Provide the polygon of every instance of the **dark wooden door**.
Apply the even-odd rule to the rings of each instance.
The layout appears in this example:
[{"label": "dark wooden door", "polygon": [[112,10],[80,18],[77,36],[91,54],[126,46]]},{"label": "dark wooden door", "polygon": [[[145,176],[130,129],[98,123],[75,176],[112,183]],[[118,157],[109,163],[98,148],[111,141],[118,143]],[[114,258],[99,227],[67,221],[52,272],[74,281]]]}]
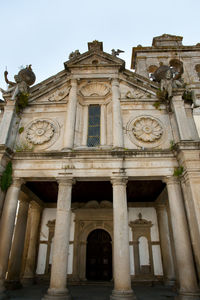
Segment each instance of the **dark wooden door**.
[{"label": "dark wooden door", "polygon": [[100,280],[104,281],[111,280],[112,278],[112,251],[111,238],[109,234],[104,230],[98,229],[96,229],[89,234],[87,241],[87,247],[86,270],[86,278],[89,280]]}]

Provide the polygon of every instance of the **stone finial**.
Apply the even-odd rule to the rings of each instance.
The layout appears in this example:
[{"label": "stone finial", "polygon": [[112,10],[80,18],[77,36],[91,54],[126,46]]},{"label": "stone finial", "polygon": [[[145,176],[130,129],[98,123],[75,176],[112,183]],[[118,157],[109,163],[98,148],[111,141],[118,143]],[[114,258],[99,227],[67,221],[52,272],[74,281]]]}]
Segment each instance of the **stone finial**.
[{"label": "stone finial", "polygon": [[181,46],[182,46],[182,41],[183,37],[179,36],[172,35],[166,34],[162,34],[164,35],[158,36],[153,38],[152,45],[152,46],[156,47],[160,47],[164,46],[171,47],[176,46],[174,47]]},{"label": "stone finial", "polygon": [[99,42],[98,40],[94,40],[93,42],[88,42],[88,50],[91,51],[91,50],[96,51],[103,51],[103,42]]}]

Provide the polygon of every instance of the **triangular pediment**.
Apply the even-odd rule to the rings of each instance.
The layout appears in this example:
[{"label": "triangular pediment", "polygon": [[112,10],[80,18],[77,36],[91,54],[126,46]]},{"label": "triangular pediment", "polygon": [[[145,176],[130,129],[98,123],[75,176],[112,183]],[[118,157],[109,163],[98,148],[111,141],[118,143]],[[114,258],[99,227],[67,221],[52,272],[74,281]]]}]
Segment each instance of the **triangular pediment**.
[{"label": "triangular pediment", "polygon": [[65,69],[68,70],[74,68],[89,67],[93,68],[100,67],[116,67],[120,69],[124,69],[125,67],[125,61],[113,55],[104,52],[99,50],[91,50],[79,55],[75,55],[74,58],[71,59],[64,63]]}]

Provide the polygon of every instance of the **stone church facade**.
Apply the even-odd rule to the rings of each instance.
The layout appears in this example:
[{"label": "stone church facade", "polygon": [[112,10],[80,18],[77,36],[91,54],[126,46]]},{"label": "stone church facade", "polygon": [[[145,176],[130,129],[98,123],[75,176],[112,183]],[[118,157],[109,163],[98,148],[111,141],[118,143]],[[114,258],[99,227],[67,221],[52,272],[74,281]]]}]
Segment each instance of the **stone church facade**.
[{"label": "stone church facade", "polygon": [[[67,284],[79,283],[113,281],[112,300],[137,299],[130,283],[151,284],[158,283],[175,286],[180,300],[199,299],[200,258],[200,141],[197,129],[200,101],[200,45],[192,46],[182,46],[182,37],[165,35],[153,38],[152,47],[133,47],[131,71],[126,69],[124,61],[118,57],[119,51],[113,50],[111,55],[103,51],[103,43],[98,41],[88,42],[88,51],[82,54],[77,50],[70,55],[61,72],[32,87],[23,78],[20,82],[10,83],[10,90],[3,92],[4,99],[1,103],[0,146],[2,179],[11,161],[12,181],[0,195],[0,299],[6,299],[5,288],[9,285],[29,285],[36,281],[48,280],[49,288],[43,299],[71,299]],[[20,104],[20,95],[28,96],[28,105]]]}]

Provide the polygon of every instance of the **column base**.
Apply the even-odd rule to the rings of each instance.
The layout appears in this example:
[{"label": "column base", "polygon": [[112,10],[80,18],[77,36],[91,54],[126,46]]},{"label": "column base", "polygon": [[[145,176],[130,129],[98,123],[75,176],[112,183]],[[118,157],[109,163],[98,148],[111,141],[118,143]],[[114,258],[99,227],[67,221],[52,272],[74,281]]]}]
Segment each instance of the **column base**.
[{"label": "column base", "polygon": [[116,290],[113,290],[111,296],[110,295],[110,300],[135,300],[137,299],[135,294],[134,294],[133,290],[124,290],[120,291]]},{"label": "column base", "polygon": [[65,291],[53,290],[49,289],[47,292],[47,294],[40,300],[72,300],[72,298],[68,290],[66,289]]},{"label": "column base", "polygon": [[175,300],[200,300],[200,294],[199,292],[197,293],[179,293],[179,295],[175,297]]},{"label": "column base", "polygon": [[174,286],[175,284],[175,280],[164,280],[164,285],[167,286]]},{"label": "column base", "polygon": [[34,284],[34,278],[24,278],[20,281],[22,282],[22,286],[24,287],[28,287]]}]

